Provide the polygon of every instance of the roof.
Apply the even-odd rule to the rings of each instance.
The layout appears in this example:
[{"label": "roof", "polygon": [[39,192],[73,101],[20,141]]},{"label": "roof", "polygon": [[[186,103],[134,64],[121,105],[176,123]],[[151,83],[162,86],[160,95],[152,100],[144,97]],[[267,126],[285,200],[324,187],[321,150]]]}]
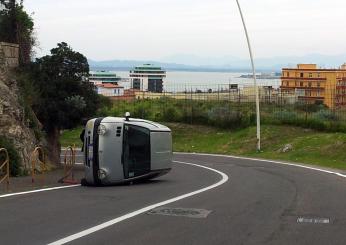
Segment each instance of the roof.
[{"label": "roof", "polygon": [[125,88],[122,86],[111,84],[105,83],[103,84],[96,84],[96,87],[111,88]]},{"label": "roof", "polygon": [[105,77],[116,78],[121,79],[116,73],[109,71],[90,71],[89,73],[90,77],[97,78],[101,78]]},{"label": "roof", "polygon": [[142,64],[144,65],[137,66],[133,69],[136,70],[156,70],[161,71],[162,69],[161,67],[157,66],[156,66],[153,64]]}]

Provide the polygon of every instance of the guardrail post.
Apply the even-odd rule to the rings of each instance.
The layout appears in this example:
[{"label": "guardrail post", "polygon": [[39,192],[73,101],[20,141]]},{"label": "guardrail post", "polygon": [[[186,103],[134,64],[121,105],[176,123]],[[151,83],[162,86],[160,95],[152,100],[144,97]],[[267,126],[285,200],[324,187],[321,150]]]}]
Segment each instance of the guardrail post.
[{"label": "guardrail post", "polygon": [[[64,158],[64,176],[58,181],[61,183],[77,184],[77,182],[74,178],[74,174],[73,170],[74,170],[76,156],[75,151],[75,144],[72,148],[72,146],[68,146],[65,151]],[[71,177],[70,179],[68,178]]]},{"label": "guardrail post", "polygon": [[0,171],[5,168],[6,173],[5,174],[0,180],[0,184],[6,180],[7,185],[7,190],[8,190],[10,182],[9,180],[10,178],[10,170],[9,165],[10,161],[7,149],[3,148],[0,148],[0,154],[3,153],[5,154],[5,159],[0,165]]},{"label": "guardrail post", "polygon": [[[43,175],[46,170],[46,167],[45,154],[42,148],[43,147],[36,147],[32,153],[31,156],[31,175],[32,177],[31,182],[34,183],[35,181],[36,175],[35,170],[36,172],[36,165],[38,162],[40,169],[41,172]],[[41,160],[40,158],[41,155]],[[44,179],[43,180],[44,182]]]}]

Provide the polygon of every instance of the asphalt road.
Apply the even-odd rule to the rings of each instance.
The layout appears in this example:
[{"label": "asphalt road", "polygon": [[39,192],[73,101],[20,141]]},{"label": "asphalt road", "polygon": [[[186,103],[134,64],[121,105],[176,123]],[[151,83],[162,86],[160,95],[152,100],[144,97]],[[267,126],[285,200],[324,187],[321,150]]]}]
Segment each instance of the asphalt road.
[{"label": "asphalt road", "polygon": [[[321,172],[310,169],[262,161],[221,157],[220,156],[180,155],[175,154],[175,160],[202,165],[220,171],[229,177],[228,181],[219,186],[165,205],[164,208],[180,208],[187,209],[178,216],[142,213],[112,225],[95,228],[94,232],[78,233],[85,230],[134,212],[148,206],[219,183],[224,177],[214,171],[196,166],[174,162],[173,169],[170,173],[155,180],[140,184],[108,187],[77,187],[10,197],[0,198],[0,244],[45,244],[58,241],[72,235],[71,244],[209,244],[346,244],[346,178],[330,173]],[[189,209],[202,209],[211,212],[205,218],[195,218]]]}]

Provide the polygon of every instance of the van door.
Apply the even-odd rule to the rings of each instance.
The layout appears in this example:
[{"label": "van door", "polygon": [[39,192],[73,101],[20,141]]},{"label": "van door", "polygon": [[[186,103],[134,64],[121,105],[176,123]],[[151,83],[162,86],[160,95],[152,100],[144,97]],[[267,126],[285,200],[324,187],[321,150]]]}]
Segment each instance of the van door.
[{"label": "van door", "polygon": [[124,175],[126,179],[135,177],[143,175],[150,172],[150,158],[151,154],[150,150],[150,130],[142,127],[133,125],[125,124],[123,134],[123,157]]}]

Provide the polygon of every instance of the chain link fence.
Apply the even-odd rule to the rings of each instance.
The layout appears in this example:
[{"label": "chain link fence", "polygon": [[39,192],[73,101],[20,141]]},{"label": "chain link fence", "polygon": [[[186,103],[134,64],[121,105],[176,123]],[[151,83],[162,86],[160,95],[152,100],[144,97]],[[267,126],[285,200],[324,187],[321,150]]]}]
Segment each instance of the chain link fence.
[{"label": "chain link fence", "polygon": [[[130,112],[132,116],[155,121],[210,125],[225,128],[243,128],[255,124],[255,87],[249,83],[235,84],[210,84],[206,85],[190,84],[172,84],[165,86],[163,93],[159,93],[131,90],[126,91],[123,96],[111,97],[112,107],[103,109],[100,113],[104,115],[115,116],[123,116],[126,111]],[[337,87],[327,87],[315,88],[311,87],[295,88],[284,88],[270,82],[260,82],[258,87],[260,104],[261,120],[262,124],[286,124],[327,131],[339,131],[346,132],[346,107],[343,103],[344,97],[346,98],[346,91]]]}]

